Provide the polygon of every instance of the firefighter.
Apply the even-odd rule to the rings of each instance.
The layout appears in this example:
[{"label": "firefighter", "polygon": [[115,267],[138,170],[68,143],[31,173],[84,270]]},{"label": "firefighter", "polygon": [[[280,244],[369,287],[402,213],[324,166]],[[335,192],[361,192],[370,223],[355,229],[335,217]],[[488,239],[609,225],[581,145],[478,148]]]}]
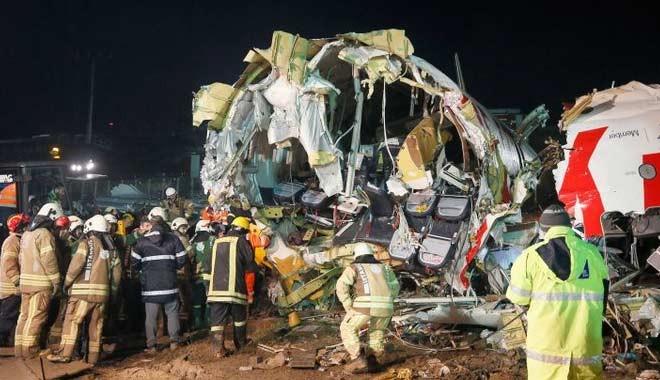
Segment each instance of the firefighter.
[{"label": "firefighter", "polygon": [[231,227],[226,235],[215,240],[213,248],[211,261],[212,265],[207,301],[210,309],[210,316],[212,340],[216,350],[216,357],[226,356],[227,352],[224,346],[224,331],[227,320],[231,315],[234,327],[233,334],[236,351],[240,350],[247,342],[247,315],[248,291],[244,275],[249,272],[254,272],[254,253],[246,237],[250,222],[246,217],[236,217],[232,222]]},{"label": "firefighter", "polygon": [[602,377],[602,319],[609,285],[607,268],[601,255],[596,247],[580,239],[571,228],[570,217],[560,205],[551,205],[543,211],[539,221],[543,240],[525,250],[515,261],[511,270],[511,280],[506,296],[516,304],[527,307],[527,366],[529,379],[598,379]]},{"label": "firefighter", "polygon": [[[121,217],[127,230],[125,237],[125,250],[122,259],[122,270],[123,272],[121,286],[121,291],[124,297],[125,305],[123,314],[131,317],[126,319],[126,330],[133,332],[137,332],[143,330],[144,310],[140,295],[141,286],[139,280],[139,272],[132,266],[130,253],[137,242],[145,233],[141,228],[142,220],[136,223],[136,219],[131,213],[126,213]],[[148,219],[145,215],[142,219]]]},{"label": "firefighter", "polygon": [[124,323],[117,323],[126,319],[120,317],[120,308],[122,305],[122,296],[120,293],[120,286],[122,274],[122,268],[120,254],[124,251],[125,243],[124,237],[118,234],[118,227],[119,219],[114,215],[118,212],[113,208],[111,213],[107,213],[102,216],[108,225],[108,231],[105,236],[111,238],[114,249],[110,250],[109,268],[111,289],[110,290],[110,299],[106,309],[108,322],[107,327],[108,331],[116,332],[117,324],[122,325]]},{"label": "firefighter", "polygon": [[0,346],[13,346],[13,332],[15,328],[19,313],[21,301],[19,286],[19,281],[20,269],[18,259],[21,237],[30,220],[28,214],[15,214],[8,218],[6,224],[10,234],[4,241],[0,253]]},{"label": "firefighter", "polygon": [[15,352],[17,357],[31,357],[38,353],[40,337],[43,328],[46,321],[51,300],[61,292],[60,285],[60,276],[56,252],[55,238],[52,231],[54,220],[62,216],[62,210],[58,203],[46,203],[41,208],[24,233],[21,239],[21,245],[19,253],[21,305],[21,309],[17,325],[15,337]]},{"label": "firefighter", "polygon": [[179,217],[172,221],[171,226],[174,235],[178,237],[184,248],[188,258],[186,265],[177,271],[177,280],[179,289],[180,309],[179,316],[183,326],[184,331],[190,327],[189,323],[192,312],[191,300],[192,296],[192,278],[195,254],[190,242],[187,232],[189,227],[188,222],[185,218]]},{"label": "firefighter", "polygon": [[[67,270],[73,254],[69,243],[70,235],[70,227],[71,223],[69,217],[62,215],[53,222],[56,247],[56,252],[60,276],[63,278]],[[53,298],[50,305],[48,316],[45,326],[49,333],[45,338],[48,345],[56,343],[60,341],[66,308],[66,296],[63,292],[59,292],[59,296]]]},{"label": "firefighter", "polygon": [[179,217],[183,217],[189,219],[193,216],[194,206],[191,200],[184,198],[179,196],[178,192],[172,187],[168,187],[165,191],[165,199],[161,201],[161,207],[167,211],[167,215],[169,218],[169,220],[173,220]]},{"label": "firefighter", "polygon": [[354,252],[354,262],[346,268],[336,283],[336,294],[347,313],[339,326],[342,341],[352,360],[346,366],[344,370],[354,374],[367,372],[369,369],[365,355],[361,355],[360,342],[358,332],[365,325],[369,325],[368,357],[374,357],[380,365],[387,361],[384,344],[385,332],[389,324],[393,311],[393,301],[399,293],[400,286],[393,271],[389,266],[378,261],[374,256],[371,246],[365,243],[357,243]]},{"label": "firefighter", "polygon": [[78,242],[83,236],[83,232],[84,228],[83,224],[83,220],[76,216],[72,215],[73,216],[68,216],[69,221],[70,221],[68,242],[71,247],[71,253],[75,254]]},{"label": "firefighter", "polygon": [[210,280],[211,266],[210,260],[212,252],[215,236],[211,227],[211,221],[207,220],[201,220],[197,222],[195,229],[195,234],[191,240],[191,244],[194,248],[196,265],[193,286],[192,302],[193,322],[193,329],[197,330],[208,327],[208,315],[209,309],[206,305],[206,297]]},{"label": "firefighter", "polygon": [[176,271],[187,263],[187,255],[183,246],[178,238],[168,231],[165,221],[165,214],[163,208],[156,207],[150,211],[147,219],[143,222],[141,228],[146,232],[144,236],[138,240],[131,253],[133,267],[140,272],[142,288],[141,292],[145,307],[146,352],[153,353],[157,352],[156,339],[158,313],[162,304],[167,318],[171,350],[177,350],[180,337],[178,288]]},{"label": "firefighter", "polygon": [[84,230],[85,236],[81,241],[73,257],[65,277],[64,286],[70,295],[67,305],[59,351],[46,357],[53,362],[69,362],[79,337],[81,325],[85,319],[89,317],[88,332],[88,351],[87,362],[94,365],[99,359],[101,348],[101,341],[104,319],[104,310],[109,299],[110,287],[110,267],[111,251],[104,240],[102,235],[108,232],[109,227],[102,215],[96,215],[84,222]]}]

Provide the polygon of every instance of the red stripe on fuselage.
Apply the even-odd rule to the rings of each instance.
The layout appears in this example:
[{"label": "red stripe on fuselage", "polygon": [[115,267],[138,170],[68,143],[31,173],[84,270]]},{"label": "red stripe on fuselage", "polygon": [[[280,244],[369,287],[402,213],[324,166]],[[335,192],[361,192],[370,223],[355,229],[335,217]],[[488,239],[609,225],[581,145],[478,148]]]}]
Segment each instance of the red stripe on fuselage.
[{"label": "red stripe on fuselage", "polygon": [[569,151],[568,163],[566,172],[558,195],[560,200],[566,205],[566,209],[571,215],[575,215],[574,208],[579,197],[584,222],[585,236],[588,237],[602,235],[602,229],[600,221],[600,217],[604,211],[603,203],[599,192],[588,166],[593,153],[601,138],[607,129],[607,127],[600,128],[584,131],[578,133],[573,144],[573,150]]},{"label": "red stripe on fuselage", "polygon": [[643,179],[644,197],[644,205],[645,209],[652,207],[656,207],[660,206],[660,153],[643,155],[642,158],[643,163],[651,165],[655,168],[656,174],[654,178],[650,179]]}]

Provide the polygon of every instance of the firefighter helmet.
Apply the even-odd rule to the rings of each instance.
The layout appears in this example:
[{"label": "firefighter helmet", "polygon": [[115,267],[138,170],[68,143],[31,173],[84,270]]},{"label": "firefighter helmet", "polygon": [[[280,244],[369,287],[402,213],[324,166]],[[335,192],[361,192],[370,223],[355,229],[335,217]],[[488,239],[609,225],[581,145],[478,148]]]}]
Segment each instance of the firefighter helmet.
[{"label": "firefighter helmet", "polygon": [[232,222],[231,223],[232,226],[241,228],[247,230],[249,229],[250,222],[248,218],[239,216],[239,217],[234,218]]},{"label": "firefighter helmet", "polygon": [[112,224],[117,224],[118,222],[118,220],[116,216],[110,213],[108,213],[104,215],[103,216],[107,223]]},{"label": "firefighter helmet", "polygon": [[164,221],[167,220],[166,213],[165,209],[161,207],[155,207],[149,212],[148,217],[151,221],[155,217],[159,217],[163,219]]},{"label": "firefighter helmet", "polygon": [[54,221],[54,226],[63,230],[68,230],[71,224],[69,218],[63,215],[59,217]]},{"label": "firefighter helmet", "polygon": [[15,232],[20,229],[26,226],[30,221],[30,217],[26,214],[19,213],[11,216],[8,218],[6,223],[9,231],[11,232]]},{"label": "firefighter helmet", "polygon": [[103,233],[107,233],[109,228],[108,229],[108,224],[105,218],[101,215],[96,215],[85,221],[84,226],[83,232],[86,233],[93,231]]},{"label": "firefighter helmet", "polygon": [[167,187],[165,191],[165,196],[168,198],[173,198],[177,193],[176,189],[172,187]]},{"label": "firefighter helmet", "polygon": [[69,231],[73,232],[76,228],[81,227],[83,227],[83,220],[78,217],[74,215],[72,215],[68,217],[68,218],[70,222]]},{"label": "firefighter helmet", "polygon": [[354,257],[356,258],[360,256],[369,255],[373,255],[373,250],[372,248],[369,244],[362,242],[356,244],[354,251]]},{"label": "firefighter helmet", "polygon": [[195,231],[196,233],[202,231],[208,232],[212,232],[211,226],[211,222],[212,221],[203,219],[198,221],[195,227]]},{"label": "firefighter helmet", "polygon": [[177,217],[179,218],[176,218],[172,221],[171,226],[172,230],[177,230],[182,226],[188,226],[188,222],[185,218],[181,217]]},{"label": "firefighter helmet", "polygon": [[58,203],[50,202],[43,205],[37,214],[38,215],[47,217],[54,221],[58,218],[63,215],[63,211],[61,207]]}]

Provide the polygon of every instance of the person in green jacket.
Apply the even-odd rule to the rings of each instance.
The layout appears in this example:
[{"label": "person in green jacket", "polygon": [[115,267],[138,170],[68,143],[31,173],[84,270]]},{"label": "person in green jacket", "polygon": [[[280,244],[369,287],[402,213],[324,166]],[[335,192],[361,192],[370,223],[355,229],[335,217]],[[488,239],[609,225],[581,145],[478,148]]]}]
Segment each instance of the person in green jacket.
[{"label": "person in green jacket", "polygon": [[539,221],[543,240],[523,251],[513,264],[507,296],[512,302],[527,308],[528,333],[526,342],[528,378],[537,380],[580,379],[602,379],[602,322],[609,284],[607,267],[598,249],[577,236],[571,229],[570,217],[560,205],[552,205],[544,210]]}]

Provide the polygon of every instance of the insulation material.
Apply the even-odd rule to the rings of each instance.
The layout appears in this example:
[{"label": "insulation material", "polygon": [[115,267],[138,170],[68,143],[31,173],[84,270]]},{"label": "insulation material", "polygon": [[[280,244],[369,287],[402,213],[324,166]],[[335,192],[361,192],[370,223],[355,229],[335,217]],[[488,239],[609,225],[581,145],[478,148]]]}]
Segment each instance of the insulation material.
[{"label": "insulation material", "polygon": [[381,30],[364,33],[350,33],[338,35],[340,37],[350,40],[356,40],[365,44],[398,56],[405,59],[414,53],[414,48],[411,42],[405,35],[405,31],[396,29],[388,29],[386,30]]},{"label": "insulation material", "polygon": [[360,67],[366,71],[368,79],[362,81],[362,84],[366,84],[369,89],[367,96],[368,100],[372,96],[375,83],[382,78],[388,85],[398,80],[402,72],[402,65],[400,61],[389,56],[388,52],[367,46],[361,47],[346,47],[339,52],[338,58],[351,64]]},{"label": "insulation material", "polygon": [[559,198],[566,206],[568,212],[583,224],[587,238],[603,234],[600,218],[604,211],[618,211],[624,214],[631,212],[642,213],[650,207],[660,206],[660,147],[658,124],[660,117],[660,86],[648,86],[638,82],[631,82],[625,85],[602,91],[578,99],[577,104],[589,100],[589,112],[584,112],[567,125],[566,138],[568,151],[565,160],[559,163],[553,173]]},{"label": "insulation material", "polygon": [[326,126],[325,106],[325,102],[322,96],[310,94],[306,94],[301,97],[300,104],[301,121],[300,123],[299,140],[307,153],[310,166],[314,167],[326,165],[335,161],[336,159],[334,146]]},{"label": "insulation material", "polygon": [[429,179],[426,173],[425,165],[433,159],[436,148],[438,144],[436,130],[432,118],[424,118],[407,136],[397,156],[397,165],[402,176],[402,180],[409,188],[418,190],[428,188],[432,183]]},{"label": "insulation material", "polygon": [[306,73],[306,68],[307,60],[319,51],[323,44],[321,41],[311,41],[296,35],[280,31],[274,31],[270,48],[266,49],[254,49],[260,54],[274,67],[277,67],[282,76],[287,80],[293,83],[299,84],[303,83]]},{"label": "insulation material", "polygon": [[341,173],[341,169],[339,160],[336,160],[328,165],[318,166],[314,168],[314,169],[319,179],[319,185],[329,197],[339,193],[343,190],[343,179]]},{"label": "insulation material", "polygon": [[229,85],[221,83],[213,83],[213,84],[202,86],[198,92],[194,95],[193,104],[193,126],[197,127],[205,121],[214,120],[224,120],[230,107],[235,89]]}]

